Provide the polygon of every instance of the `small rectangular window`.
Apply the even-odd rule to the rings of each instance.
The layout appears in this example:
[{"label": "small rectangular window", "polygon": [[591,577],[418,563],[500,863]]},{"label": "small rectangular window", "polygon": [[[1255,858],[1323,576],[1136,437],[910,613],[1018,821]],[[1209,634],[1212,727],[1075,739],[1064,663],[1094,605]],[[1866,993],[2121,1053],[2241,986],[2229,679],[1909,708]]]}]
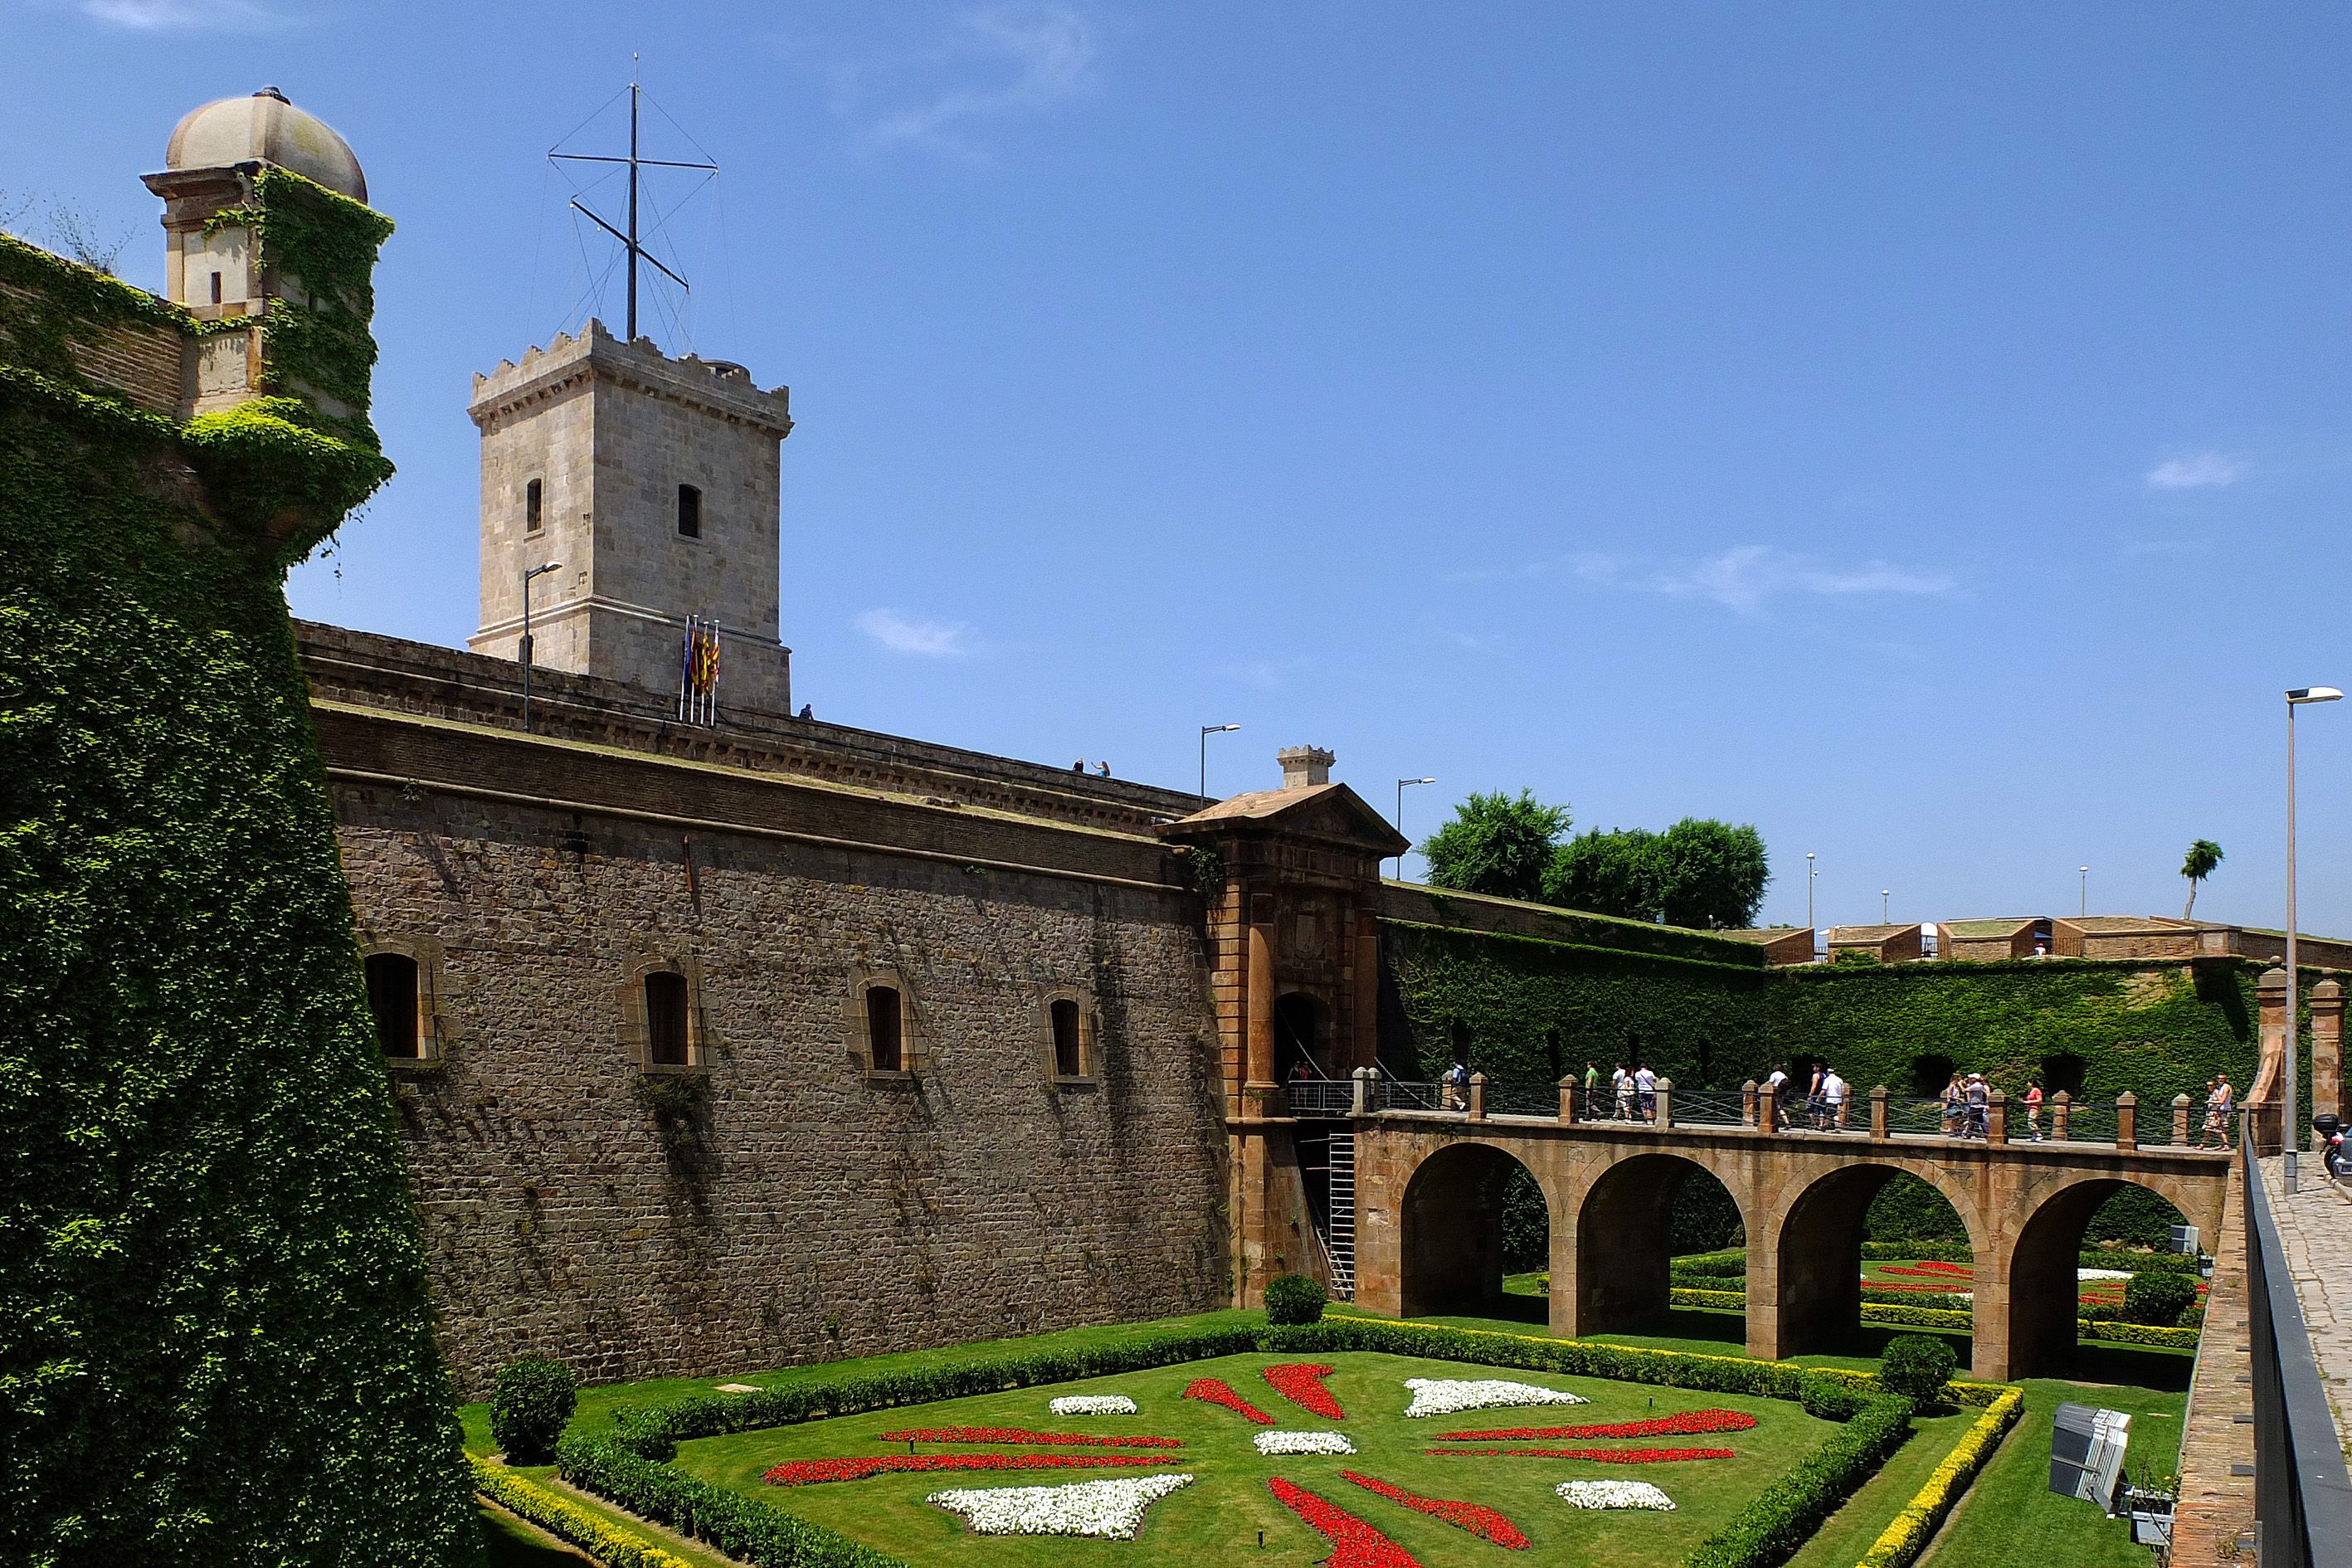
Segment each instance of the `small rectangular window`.
[{"label": "small rectangular window", "polygon": [[541,479],[534,478],[527,481],[525,489],[525,521],[527,533],[539,533],[543,527],[543,490]]},{"label": "small rectangular window", "polygon": [[646,974],[644,984],[647,1033],[648,1061],[654,1066],[688,1066],[688,986],[684,976],[674,973],[657,972]]},{"label": "small rectangular window", "polygon": [[1049,1010],[1054,1046],[1056,1075],[1063,1078],[1077,1078],[1085,1075],[1082,1042],[1080,1009],[1076,1002],[1066,998],[1052,1001]]},{"label": "small rectangular window", "polygon": [[216,305],[223,303],[223,279],[220,271],[213,271],[210,276],[210,303]]},{"label": "small rectangular window", "polygon": [[878,984],[868,986],[865,994],[870,1063],[872,1070],[896,1072],[903,1068],[902,1027],[902,1000],[900,992],[894,986]]},{"label": "small rectangular window", "polygon": [[680,536],[699,539],[702,535],[702,493],[697,487],[681,484],[677,492],[677,531]]},{"label": "small rectangular window", "polygon": [[400,953],[380,952],[366,956],[363,965],[367,994],[381,1053],[388,1058],[414,1059],[420,1056],[419,966],[414,958]]}]

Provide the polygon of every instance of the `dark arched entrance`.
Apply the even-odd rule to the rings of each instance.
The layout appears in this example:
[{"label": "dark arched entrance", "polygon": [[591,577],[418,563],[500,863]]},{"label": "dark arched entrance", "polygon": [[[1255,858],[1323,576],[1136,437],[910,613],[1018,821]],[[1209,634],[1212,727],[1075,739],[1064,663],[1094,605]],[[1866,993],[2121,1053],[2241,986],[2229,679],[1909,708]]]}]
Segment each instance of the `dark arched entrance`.
[{"label": "dark arched entrance", "polygon": [[1701,1165],[1678,1156],[1647,1152],[1611,1164],[1587,1194],[1577,1221],[1575,1332],[1580,1335],[1654,1326],[1670,1308],[1674,1221],[1676,1195],[1693,1179],[1715,1180]]},{"label": "dark arched entrance", "polygon": [[1407,1317],[1443,1313],[1494,1314],[1502,1300],[1506,1262],[1504,1212],[1506,1190],[1528,1172],[1518,1160],[1490,1145],[1464,1142],[1451,1145],[1433,1153],[1417,1168],[1407,1186],[1401,1207],[1401,1312]]},{"label": "dark arched entrance", "polygon": [[1862,1338],[1861,1304],[1862,1245],[1865,1237],[1865,1218],[1881,1190],[1903,1173],[1893,1167],[1864,1163],[1843,1166],[1815,1182],[1800,1194],[1781,1224],[1775,1254],[1780,1354],[1851,1352]]},{"label": "dark arched entrance", "polygon": [[[2081,1182],[2053,1195],[2028,1219],[2019,1236],[2009,1269],[2009,1369],[2012,1377],[2059,1373],[2068,1369],[2077,1345],[2082,1289],[2078,1275],[2084,1241],[2094,1215],[2120,1193],[2151,1191],[2119,1178]],[[2168,1199],[2150,1194],[2179,1215]]]},{"label": "dark arched entrance", "polygon": [[1333,1076],[1328,1057],[1328,1032],[1325,1024],[1326,1011],[1317,999],[1302,992],[1289,992],[1279,996],[1274,1005],[1275,1066],[1279,1082],[1288,1082],[1297,1076],[1300,1065],[1305,1063],[1307,1078],[1322,1079]]}]

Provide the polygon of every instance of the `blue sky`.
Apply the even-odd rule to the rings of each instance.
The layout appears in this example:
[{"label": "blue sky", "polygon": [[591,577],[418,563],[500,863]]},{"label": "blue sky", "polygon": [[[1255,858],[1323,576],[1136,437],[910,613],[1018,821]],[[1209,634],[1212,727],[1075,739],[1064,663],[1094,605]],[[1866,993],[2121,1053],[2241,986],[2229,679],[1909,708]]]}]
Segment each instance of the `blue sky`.
[{"label": "blue sky", "polygon": [[[378,418],[400,477],[289,589],[299,614],[455,645],[475,626],[476,451],[467,377],[576,321],[606,250],[579,238],[543,153],[625,83],[633,49],[660,108],[652,151],[725,166],[665,231],[696,297],[658,335],[792,384],[799,428],[784,447],[784,625],[800,694],[824,718],[1181,785],[1193,780],[1200,724],[1244,724],[1211,742],[1213,789],[1265,785],[1277,745],[1313,741],[1384,811],[1399,775],[1436,774],[1407,811],[1416,837],[1465,790],[1528,786],[1603,828],[1707,815],[1758,824],[1775,857],[1768,920],[1805,919],[1804,852],[1821,855],[1820,920],[1920,919],[2073,910],[2084,863],[2097,910],[2178,913],[2181,851],[2201,835],[2230,852],[2199,912],[2275,925],[2283,892],[2282,688],[2352,681],[2345,520],[2352,504],[2351,10],[2331,5],[1541,5],[1233,4],[325,5],[313,0],[0,0],[13,86],[0,104],[0,188],[69,198],[130,242],[125,276],[161,281],[153,202],[137,183],[185,108],[274,81],[350,138],[398,230],[380,268]],[[2303,730],[2305,927],[2352,934],[2352,705],[2306,711]]]}]

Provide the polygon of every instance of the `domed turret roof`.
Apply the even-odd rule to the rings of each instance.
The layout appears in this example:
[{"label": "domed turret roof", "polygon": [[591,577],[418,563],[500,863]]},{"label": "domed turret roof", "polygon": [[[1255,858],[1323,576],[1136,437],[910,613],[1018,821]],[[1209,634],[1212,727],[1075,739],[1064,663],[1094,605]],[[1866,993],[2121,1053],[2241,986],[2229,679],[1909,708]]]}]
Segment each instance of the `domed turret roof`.
[{"label": "domed turret roof", "polygon": [[257,160],[297,173],[329,189],[363,203],[367,200],[365,177],[347,142],[322,121],[292,105],[276,87],[268,87],[249,97],[224,99],[203,105],[187,114],[173,131],[166,150],[167,166],[173,170],[219,168]]}]

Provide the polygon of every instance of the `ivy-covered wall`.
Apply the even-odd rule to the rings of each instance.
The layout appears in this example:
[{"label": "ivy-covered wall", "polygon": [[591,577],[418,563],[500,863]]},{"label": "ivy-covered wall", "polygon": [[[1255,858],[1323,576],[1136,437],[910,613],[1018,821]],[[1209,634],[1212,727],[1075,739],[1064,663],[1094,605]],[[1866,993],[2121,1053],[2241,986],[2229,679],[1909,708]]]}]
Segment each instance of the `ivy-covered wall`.
[{"label": "ivy-covered wall", "polygon": [[1884,1082],[1899,1097],[1933,1091],[1951,1067],[1978,1071],[2015,1096],[2031,1077],[2080,1067],[2080,1098],[2108,1102],[2129,1089],[2155,1117],[2181,1091],[2200,1101],[2210,1077],[2226,1070],[2242,1098],[2258,1055],[2255,963],[2230,959],[2183,963],[2059,961],[1759,970],[1569,943],[1391,921],[1384,925],[1381,1056],[1394,1072],[1432,1079],[1460,1052],[1490,1080],[1490,1101],[1548,1099],[1561,1074],[1640,1057],[1682,1089],[1727,1092],[1779,1067],[1828,1061],[1861,1091]]},{"label": "ivy-covered wall", "polygon": [[[198,329],[173,308],[0,237],[0,1561],[37,1564],[466,1564],[480,1554],[386,1079],[369,1022],[331,812],[280,587],[285,566],[322,539],[388,471],[364,427],[279,395],[182,425],[83,381],[60,345],[133,321]],[[344,246],[373,255],[383,220],[325,192],[299,193],[310,216],[340,220]]]}]

